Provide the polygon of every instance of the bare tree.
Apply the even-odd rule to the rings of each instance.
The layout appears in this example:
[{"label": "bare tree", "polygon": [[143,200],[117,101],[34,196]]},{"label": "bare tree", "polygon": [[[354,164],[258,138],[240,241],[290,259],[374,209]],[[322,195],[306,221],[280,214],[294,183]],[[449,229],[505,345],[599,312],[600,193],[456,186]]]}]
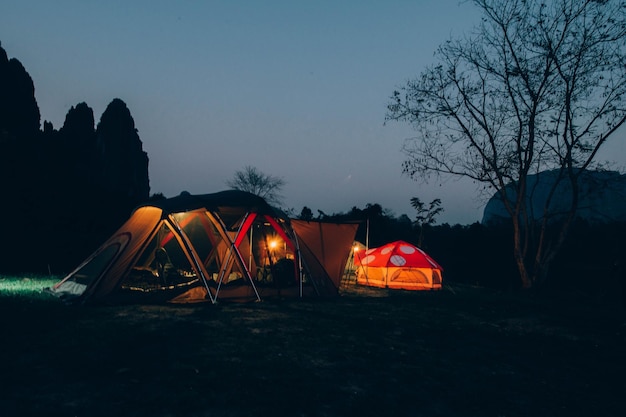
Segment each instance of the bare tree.
[{"label": "bare tree", "polygon": [[[483,191],[496,192],[511,217],[514,239],[514,256],[523,286],[527,288],[538,285],[545,279],[550,263],[562,245],[577,209],[579,195],[578,178],[588,168],[596,168],[595,159],[599,149],[626,120],[626,22],[626,2],[619,0],[472,0],[483,12],[482,22],[472,36],[444,43],[437,51],[438,64],[425,70],[419,78],[408,82],[400,91],[395,91],[388,107],[387,120],[410,122],[419,134],[405,142],[404,149],[407,157],[402,170],[413,178],[426,180],[432,175],[451,175],[469,178],[480,185]],[[526,201],[532,190],[527,189],[527,176],[547,170],[558,172],[542,214],[530,213]],[[550,201],[559,183],[568,183],[572,190],[568,212],[556,222],[550,210]],[[557,224],[559,228],[551,241],[547,239],[548,226]]]},{"label": "bare tree", "polygon": [[282,204],[282,198],[281,191],[286,182],[281,178],[265,174],[261,172],[256,168],[251,166],[245,166],[243,170],[236,171],[232,179],[227,181],[226,185],[233,189],[250,192],[263,198],[270,204],[278,205]]}]

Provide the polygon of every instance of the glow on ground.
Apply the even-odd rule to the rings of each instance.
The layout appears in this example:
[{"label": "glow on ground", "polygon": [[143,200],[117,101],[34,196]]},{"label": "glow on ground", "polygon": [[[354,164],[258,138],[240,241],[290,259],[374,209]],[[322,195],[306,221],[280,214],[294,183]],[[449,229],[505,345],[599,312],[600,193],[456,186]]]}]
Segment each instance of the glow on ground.
[{"label": "glow on ground", "polygon": [[14,276],[8,276],[0,275],[0,295],[3,296],[10,295],[31,296],[35,296],[43,293],[44,289],[52,286],[60,280],[59,277],[49,276],[42,277]]}]

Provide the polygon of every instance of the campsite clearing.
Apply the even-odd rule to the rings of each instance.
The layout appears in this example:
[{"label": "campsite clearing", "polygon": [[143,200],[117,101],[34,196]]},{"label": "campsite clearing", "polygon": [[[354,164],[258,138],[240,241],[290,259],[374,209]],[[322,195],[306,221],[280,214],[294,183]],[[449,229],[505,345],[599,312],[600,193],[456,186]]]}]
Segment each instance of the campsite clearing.
[{"label": "campsite clearing", "polygon": [[330,299],[292,299],[240,304],[194,305],[142,305],[99,307],[65,306],[53,298],[0,295],[0,327],[2,331],[0,371],[4,385],[0,391],[0,411],[6,417],[27,415],[102,416],[368,416],[624,416],[626,321],[618,303],[576,293],[559,298],[503,293],[469,286],[446,285],[442,291],[419,292],[353,287],[342,290],[342,296]]}]

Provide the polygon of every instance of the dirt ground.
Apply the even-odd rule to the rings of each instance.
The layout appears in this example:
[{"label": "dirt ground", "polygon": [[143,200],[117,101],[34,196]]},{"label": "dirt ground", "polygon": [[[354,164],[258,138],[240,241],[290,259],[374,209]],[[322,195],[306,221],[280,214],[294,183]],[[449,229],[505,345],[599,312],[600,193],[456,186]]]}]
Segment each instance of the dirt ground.
[{"label": "dirt ground", "polygon": [[404,292],[351,287],[343,290],[341,297],[329,299],[278,300],[247,304],[79,307],[64,306],[53,299],[0,298],[0,416],[14,416],[438,416],[626,416],[626,316],[617,302],[575,293],[560,298],[504,293],[474,287],[449,285],[439,292]]}]

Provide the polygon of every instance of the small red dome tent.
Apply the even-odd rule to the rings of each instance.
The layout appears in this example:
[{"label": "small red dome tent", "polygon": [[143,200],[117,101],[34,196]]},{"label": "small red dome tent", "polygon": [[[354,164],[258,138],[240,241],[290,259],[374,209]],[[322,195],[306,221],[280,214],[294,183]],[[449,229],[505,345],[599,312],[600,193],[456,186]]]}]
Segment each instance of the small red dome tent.
[{"label": "small red dome tent", "polygon": [[355,253],[355,262],[357,283],[370,286],[396,289],[415,290],[434,290],[441,289],[442,283],[442,273],[443,269],[438,263],[422,250],[413,245],[403,241],[396,241],[383,246]]}]

